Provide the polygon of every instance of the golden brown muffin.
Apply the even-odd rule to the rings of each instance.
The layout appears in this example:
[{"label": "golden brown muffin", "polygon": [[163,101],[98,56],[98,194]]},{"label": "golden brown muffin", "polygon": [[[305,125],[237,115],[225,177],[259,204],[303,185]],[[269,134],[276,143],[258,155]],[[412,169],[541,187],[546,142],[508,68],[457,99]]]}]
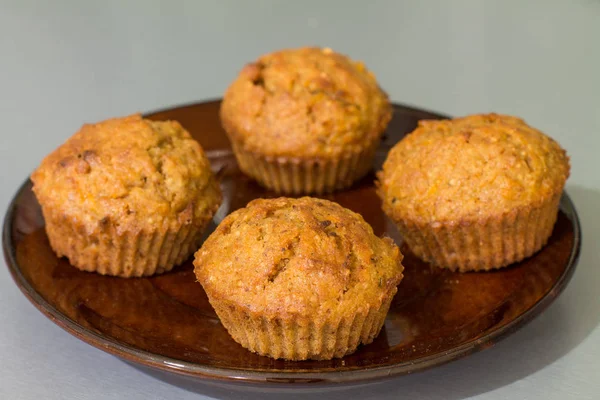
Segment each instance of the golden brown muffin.
[{"label": "golden brown muffin", "polygon": [[226,217],[195,255],[195,272],[219,318],[234,340],[253,352],[272,357],[293,360],[316,359],[330,359],[354,352],[360,343],[368,344],[378,335],[402,275],[401,254],[390,238],[376,238],[371,228],[360,215],[329,201],[305,197],[298,199],[281,198],[255,200]]},{"label": "golden brown muffin", "polygon": [[521,260],[539,250],[548,240],[556,220],[561,193],[569,174],[569,160],[564,150],[553,140],[516,117],[488,114],[438,121],[421,121],[416,129],[397,144],[390,152],[379,176],[379,194],[383,201],[383,209],[397,224],[407,244],[418,257],[439,266],[462,271],[499,268]]},{"label": "golden brown muffin", "polygon": [[300,194],[328,192],[347,187],[367,173],[372,165],[375,151],[393,112],[387,96],[379,87],[373,74],[360,62],[356,62],[327,48],[301,48],[280,51],[262,56],[255,62],[246,65],[225,93],[220,112],[222,124],[230,139],[241,170],[268,188],[280,192]]},{"label": "golden brown muffin", "polygon": [[144,119],[138,114],[127,117],[111,119],[95,124],[88,124],[47,157],[32,175],[33,189],[42,209],[51,246],[58,255],[68,257],[72,265],[82,270],[125,277],[148,275],[167,271],[185,260],[198,247],[202,232],[221,203],[221,191],[202,148],[179,123],[172,121],[157,122]]}]

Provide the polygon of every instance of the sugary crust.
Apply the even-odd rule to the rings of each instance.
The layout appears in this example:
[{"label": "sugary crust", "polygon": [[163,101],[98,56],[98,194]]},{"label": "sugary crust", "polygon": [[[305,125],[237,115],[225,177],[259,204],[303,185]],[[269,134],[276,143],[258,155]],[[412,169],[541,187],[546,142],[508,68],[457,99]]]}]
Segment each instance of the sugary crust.
[{"label": "sugary crust", "polygon": [[487,114],[441,121],[422,121],[416,129],[392,149],[378,177],[378,194],[382,198],[384,212],[395,221],[407,244],[418,257],[438,266],[462,271],[485,270],[503,267],[521,260],[537,252],[548,240],[557,217],[561,193],[569,173],[569,161],[564,150],[553,140],[518,118],[494,114]]},{"label": "sugary crust", "polygon": [[361,63],[327,49],[307,48],[284,50],[262,56],[255,62],[246,65],[225,93],[220,113],[223,126],[232,140],[247,151],[260,153],[264,156],[295,158],[338,158],[347,153],[360,152],[374,142],[378,142],[391,117],[392,111],[387,95],[380,89],[373,74]]},{"label": "sugary crust", "polygon": [[88,124],[43,160],[41,164],[31,177],[34,184],[33,190],[42,205],[61,212],[85,226],[89,234],[107,223],[115,224],[120,232],[145,230],[166,229],[197,218],[205,218],[220,200],[220,194],[208,160],[201,147],[177,121],[156,122],[144,119],[138,114],[127,117],[110,119],[96,124]]},{"label": "sugary crust", "polygon": [[421,121],[417,129],[408,135],[391,150],[378,177],[379,191],[384,203],[384,209],[396,220],[406,218],[424,223],[464,223],[473,222],[493,216],[500,216],[517,208],[542,205],[561,192],[569,175],[569,160],[564,150],[553,140],[539,131],[526,125],[520,118],[494,114],[486,114],[439,121]]},{"label": "sugary crust", "polygon": [[142,119],[139,114],[111,120],[85,126],[65,143],[45,158],[31,177],[35,194],[42,208],[50,243],[59,256],[67,256],[72,264],[80,269],[119,276],[140,276],[168,270],[188,257],[198,243],[201,233],[221,203],[221,192],[202,147],[175,121],[158,122]]},{"label": "sugary crust", "polygon": [[293,315],[315,318],[367,306],[378,301],[395,288],[402,276],[401,254],[391,240],[378,238],[361,216],[330,201],[305,197],[299,199],[283,198],[254,200],[245,207],[232,213],[223,220],[195,255],[195,271],[199,281],[212,298],[234,302],[250,311],[282,318]]},{"label": "sugary crust", "polygon": [[390,239],[376,237],[371,228],[359,215],[329,201],[306,197],[299,199],[280,198],[253,200],[247,207],[234,212],[224,219],[195,255],[195,273],[221,320],[234,339],[250,350],[277,358],[295,359],[340,357],[354,350],[359,343],[369,343],[378,334],[398,284],[402,278],[401,252]]}]

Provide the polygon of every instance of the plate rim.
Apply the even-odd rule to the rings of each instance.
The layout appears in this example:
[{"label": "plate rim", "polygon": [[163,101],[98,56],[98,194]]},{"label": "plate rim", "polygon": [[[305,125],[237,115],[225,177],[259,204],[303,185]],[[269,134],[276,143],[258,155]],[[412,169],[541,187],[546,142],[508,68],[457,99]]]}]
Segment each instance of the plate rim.
[{"label": "plate rim", "polygon": [[[27,178],[19,187],[9,203],[4,218],[2,230],[2,246],[5,260],[13,280],[28,300],[44,315],[61,328],[89,345],[133,363],[160,370],[190,377],[233,383],[270,384],[304,384],[321,385],[354,384],[400,376],[436,367],[488,348],[507,337],[545,311],[563,291],[570,281],[575,271],[579,260],[582,238],[581,225],[577,211],[572,200],[565,190],[560,198],[560,208],[569,218],[573,226],[573,243],[566,268],[549,291],[526,311],[502,327],[496,329],[477,339],[472,340],[445,352],[393,365],[361,368],[344,371],[303,371],[287,372],[280,370],[271,371],[214,367],[210,367],[148,352],[99,334],[85,327],[63,314],[40,295],[24,276],[16,259],[15,248],[12,238],[12,229],[18,201],[33,185]],[[219,98],[174,106],[147,113],[145,115],[168,111],[176,108],[190,107],[220,101]],[[444,118],[441,114],[410,106],[393,103],[395,109],[399,107],[411,111],[425,112]]]}]

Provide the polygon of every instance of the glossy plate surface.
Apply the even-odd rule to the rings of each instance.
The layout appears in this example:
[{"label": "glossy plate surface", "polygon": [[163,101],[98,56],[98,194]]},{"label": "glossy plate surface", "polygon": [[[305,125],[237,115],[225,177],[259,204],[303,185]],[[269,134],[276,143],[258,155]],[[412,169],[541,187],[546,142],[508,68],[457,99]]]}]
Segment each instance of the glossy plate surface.
[{"label": "glossy plate surface", "polygon": [[[564,194],[557,223],[547,246],[531,258],[507,268],[494,272],[460,274],[433,268],[417,259],[403,246],[405,275],[381,333],[373,343],[342,359],[295,362],[275,360],[253,354],[233,341],[219,322],[200,285],[195,280],[190,261],[166,274],[149,278],[121,279],[82,272],[69,265],[68,260],[56,257],[49,246],[39,206],[27,181],[18,192],[5,217],[3,244],[7,264],[16,283],[33,304],[49,318],[75,336],[101,349],[133,362],[156,368],[199,378],[259,383],[306,383],[329,384],[340,382],[355,382],[409,373],[436,366],[490,346],[542,312],[563,290],[575,270],[581,239],[577,215],[568,195]],[[218,101],[175,108],[151,114],[153,119],[174,119],[180,121],[203,146],[222,180],[224,202],[215,219],[216,224],[227,214],[257,197],[275,197],[240,173],[218,119]],[[378,235],[389,235],[400,243],[400,238],[392,223],[384,215],[374,190],[372,173],[349,190],[325,197],[362,214]],[[419,119],[442,118],[436,114],[396,105],[394,117],[379,151],[375,168],[379,168],[389,148],[414,127]]]}]

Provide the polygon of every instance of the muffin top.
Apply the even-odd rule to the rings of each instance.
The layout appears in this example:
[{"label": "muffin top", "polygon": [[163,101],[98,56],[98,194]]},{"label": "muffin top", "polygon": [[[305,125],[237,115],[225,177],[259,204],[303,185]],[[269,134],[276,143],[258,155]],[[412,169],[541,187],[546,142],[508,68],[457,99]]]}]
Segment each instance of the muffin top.
[{"label": "muffin top", "polygon": [[42,205],[82,224],[91,232],[109,223],[117,226],[117,231],[149,229],[153,231],[192,223],[210,218],[220,203],[221,195],[218,184],[210,168],[209,162],[201,147],[179,123],[174,121],[161,122],[144,119],[138,114],[126,117],[111,119],[95,124],[86,124],[62,145],[44,159],[31,178],[34,184],[33,190]]},{"label": "muffin top", "polygon": [[306,158],[315,157],[335,157],[347,152],[357,152],[380,137],[391,117],[392,111],[387,96],[379,87],[373,74],[360,62],[356,62],[327,48],[301,48],[280,51],[262,56],[255,62],[246,65],[225,93],[221,108],[221,120],[226,131],[237,142],[241,142],[247,151],[257,152],[263,155]]},{"label": "muffin top", "polygon": [[212,298],[244,308],[247,312],[256,313],[271,318],[283,318],[295,316],[318,318],[328,316],[343,316],[349,313],[365,311],[371,306],[377,306],[396,293],[396,287],[402,277],[401,253],[391,239],[377,237],[361,216],[333,202],[307,197],[298,199],[284,198],[255,200],[226,217],[195,255],[195,274],[205,290]]},{"label": "muffin top", "polygon": [[569,160],[564,150],[553,140],[516,117],[494,114],[485,114],[447,120],[420,121],[418,127],[395,145],[389,154],[379,175],[379,193],[383,200],[385,210],[396,218],[401,219],[406,217],[426,223],[438,221],[474,221],[486,216],[499,215],[524,206],[533,206],[552,196],[560,194],[569,175]]}]

